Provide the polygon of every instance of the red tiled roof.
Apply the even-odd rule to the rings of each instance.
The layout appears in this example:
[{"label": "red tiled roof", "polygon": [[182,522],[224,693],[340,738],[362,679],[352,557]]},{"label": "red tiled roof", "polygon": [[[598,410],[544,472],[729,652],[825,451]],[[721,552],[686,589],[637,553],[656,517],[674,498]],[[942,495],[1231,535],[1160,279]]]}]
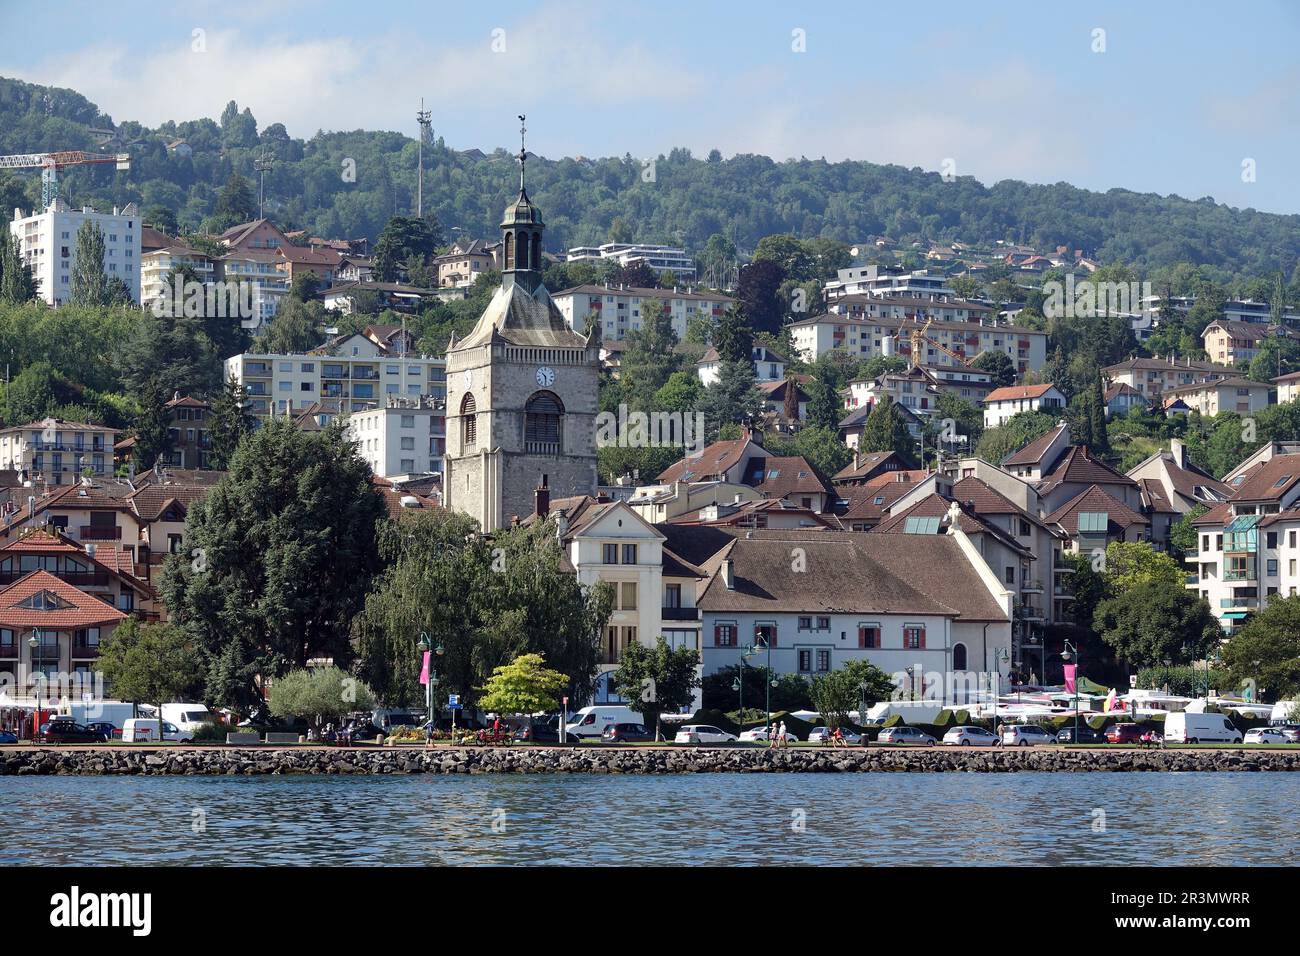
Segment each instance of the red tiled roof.
[{"label": "red tiled roof", "polygon": [[1062,424],[1048,431],[1043,435],[1027,444],[1007,458],[1003,460],[1002,464],[1011,466],[1039,464],[1049,448],[1067,426]]},{"label": "red tiled roof", "polygon": [[984,403],[992,403],[1002,401],[1034,399],[1041,397],[1055,387],[1051,383],[1034,385],[1020,385],[997,388],[990,392],[984,399]]},{"label": "red tiled roof", "polygon": [[670,483],[678,480],[689,481],[703,480],[706,476],[719,474],[728,470],[738,463],[751,444],[750,438],[743,438],[734,440],[716,442],[707,446],[697,454],[687,456],[665,469],[657,478],[658,483]]},{"label": "red tiled roof", "polygon": [[1134,511],[1125,504],[1096,485],[1091,485],[1063,505],[1045,519],[1046,523],[1058,525],[1069,533],[1074,534],[1078,533],[1078,515],[1083,512],[1104,512],[1108,514],[1110,524],[1122,529],[1134,525],[1146,525],[1150,523],[1148,519]]},{"label": "red tiled roof", "polygon": [[[32,572],[10,585],[0,590],[0,625],[15,629],[39,628],[43,630],[66,630],[115,623],[127,618],[126,614],[101,600],[61,580],[49,572],[41,570]],[[71,607],[51,610],[40,610],[18,607],[25,600],[42,591],[49,591]]]},{"label": "red tiled roof", "polygon": [[1300,481],[1300,455],[1276,455],[1245,473],[1239,484],[1229,485],[1233,490],[1233,501],[1270,501],[1280,499]]},{"label": "red tiled roof", "polygon": [[1040,494],[1044,494],[1065,483],[1135,485],[1134,481],[1090,454],[1086,446],[1070,446],[1068,451],[1040,483],[1039,488]]},{"label": "red tiled roof", "polygon": [[828,480],[801,456],[785,457],[772,456],[764,460],[763,480],[754,487],[765,496],[779,498],[794,494],[822,494],[833,496],[837,493]]}]

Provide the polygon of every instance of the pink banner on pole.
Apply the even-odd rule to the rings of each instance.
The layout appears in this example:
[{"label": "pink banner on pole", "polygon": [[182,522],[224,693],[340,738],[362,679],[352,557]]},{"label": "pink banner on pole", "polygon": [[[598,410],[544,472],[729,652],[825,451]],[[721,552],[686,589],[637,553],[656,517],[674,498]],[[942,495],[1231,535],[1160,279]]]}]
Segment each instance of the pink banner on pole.
[{"label": "pink banner on pole", "polygon": [[1067,691],[1073,693],[1075,689],[1076,673],[1077,665],[1071,664],[1063,665],[1064,671],[1064,677],[1065,687]]},{"label": "pink banner on pole", "polygon": [[430,670],[430,664],[431,652],[427,651],[423,653],[423,661],[419,681],[423,685],[429,684]]}]

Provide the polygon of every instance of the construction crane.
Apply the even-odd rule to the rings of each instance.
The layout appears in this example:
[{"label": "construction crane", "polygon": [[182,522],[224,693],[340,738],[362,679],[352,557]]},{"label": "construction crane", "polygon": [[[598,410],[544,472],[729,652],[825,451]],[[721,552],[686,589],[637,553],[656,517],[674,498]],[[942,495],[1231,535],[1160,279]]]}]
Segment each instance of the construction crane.
[{"label": "construction crane", "polygon": [[58,195],[57,170],[64,166],[114,163],[118,171],[130,169],[130,157],[129,153],[104,154],[79,151],[48,152],[0,156],[0,168],[40,168],[42,183],[42,212],[48,209]]},{"label": "construction crane", "polygon": [[[910,335],[911,364],[915,366],[922,364],[921,359],[923,344],[927,343],[957,361],[960,366],[964,366],[968,364],[966,357],[959,353],[926,336],[928,329],[933,322],[933,318],[928,318],[923,326],[917,328],[918,324],[914,318],[913,327],[908,334]],[[898,334],[901,338],[904,329],[900,326]]]}]

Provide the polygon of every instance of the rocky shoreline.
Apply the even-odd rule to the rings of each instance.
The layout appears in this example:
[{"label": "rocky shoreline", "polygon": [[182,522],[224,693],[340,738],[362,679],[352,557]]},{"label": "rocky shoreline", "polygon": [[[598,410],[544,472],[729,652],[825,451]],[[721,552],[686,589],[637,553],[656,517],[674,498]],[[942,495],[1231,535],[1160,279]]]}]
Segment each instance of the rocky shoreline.
[{"label": "rocky shoreline", "polygon": [[1046,749],[859,749],[593,748],[434,748],[414,747],[338,748],[215,747],[199,748],[26,748],[0,751],[0,775],[204,775],[566,773],[613,774],[919,772],[1193,772],[1300,771],[1300,750],[1236,750]]}]

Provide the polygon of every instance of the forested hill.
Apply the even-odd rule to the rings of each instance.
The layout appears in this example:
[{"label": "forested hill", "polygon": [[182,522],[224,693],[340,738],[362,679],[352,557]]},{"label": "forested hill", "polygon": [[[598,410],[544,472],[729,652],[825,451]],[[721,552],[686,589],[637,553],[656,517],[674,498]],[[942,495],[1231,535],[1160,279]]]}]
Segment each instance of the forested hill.
[{"label": "forested hill", "polygon": [[[1292,273],[1300,256],[1300,217],[1231,209],[1207,198],[1194,201],[1126,191],[1091,192],[1065,184],[1033,185],[1008,180],[987,188],[969,177],[945,183],[937,173],[865,162],[776,161],[760,155],[697,158],[676,148],[647,168],[641,157],[539,159],[529,164],[530,191],[546,215],[550,249],[607,241],[614,235],[700,247],[713,233],[725,233],[744,251],[768,234],[823,235],[854,243],[881,233],[900,242],[950,240],[980,243],[1003,239],[1050,249],[1063,245],[1099,259],[1153,267],[1188,261],[1213,266],[1224,275]],[[376,237],[390,216],[414,209],[416,141],[405,134],[381,131],[320,132],[307,141],[291,138],[279,122],[261,126],[248,110],[229,104],[221,118],[170,122],[155,130],[127,120],[117,126],[92,103],[75,92],[0,78],[0,153],[77,149],[129,150],[134,158],[129,174],[98,167],[73,168],[63,173],[64,197],[76,203],[139,204],[147,213],[165,206],[186,230],[222,226],[215,214],[218,191],[234,171],[255,180],[254,159],[264,153],[276,161],[266,180],[269,214],[284,226],[330,237]],[[510,152],[454,151],[438,139],[425,148],[425,201],[445,226],[472,236],[492,236],[516,181]],[[32,206],[39,195],[39,176],[0,173],[2,207]],[[167,151],[167,144],[182,138],[193,155]],[[113,140],[92,130],[116,131]]]}]

